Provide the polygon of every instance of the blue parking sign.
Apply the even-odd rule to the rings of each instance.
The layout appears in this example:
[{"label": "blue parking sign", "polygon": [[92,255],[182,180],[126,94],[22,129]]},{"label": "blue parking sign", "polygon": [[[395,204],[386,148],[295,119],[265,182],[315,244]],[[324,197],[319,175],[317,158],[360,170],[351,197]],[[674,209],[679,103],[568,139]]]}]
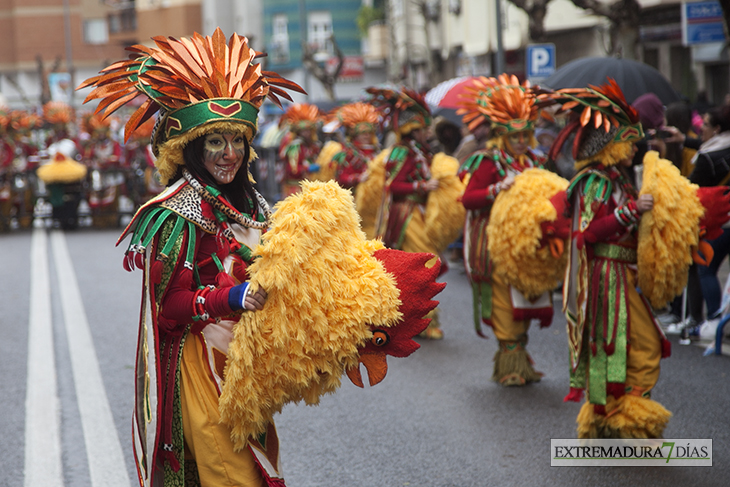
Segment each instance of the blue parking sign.
[{"label": "blue parking sign", "polygon": [[544,44],[532,44],[527,46],[526,53],[526,74],[529,81],[540,81],[550,76],[555,72],[556,66],[556,54],[554,43],[546,43]]}]

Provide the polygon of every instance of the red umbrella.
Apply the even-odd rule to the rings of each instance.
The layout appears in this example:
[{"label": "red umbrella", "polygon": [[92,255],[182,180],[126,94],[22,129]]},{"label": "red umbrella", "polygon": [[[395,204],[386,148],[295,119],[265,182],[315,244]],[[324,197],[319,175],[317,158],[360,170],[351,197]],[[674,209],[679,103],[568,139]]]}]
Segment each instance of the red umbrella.
[{"label": "red umbrella", "polygon": [[478,78],[473,76],[465,76],[451,79],[443,82],[427,92],[425,96],[425,100],[433,109],[440,108],[457,109],[461,100],[458,96],[465,92],[465,88],[470,86],[472,80]]}]

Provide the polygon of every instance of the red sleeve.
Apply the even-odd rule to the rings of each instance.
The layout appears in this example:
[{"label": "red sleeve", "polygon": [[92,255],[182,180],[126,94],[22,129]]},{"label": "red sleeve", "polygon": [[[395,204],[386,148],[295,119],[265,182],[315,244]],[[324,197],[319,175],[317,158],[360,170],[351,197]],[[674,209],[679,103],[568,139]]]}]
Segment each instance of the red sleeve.
[{"label": "red sleeve", "polygon": [[[195,294],[195,283],[185,287],[182,281],[183,260],[180,259],[171,278],[161,304],[161,324],[170,330],[178,326],[185,326],[193,321],[193,301]],[[233,312],[228,303],[229,287],[213,289],[206,297],[205,308],[211,318],[229,315]],[[215,236],[206,234],[200,240],[197,247],[195,261],[202,261],[211,255],[217,248]],[[217,271],[214,263],[200,270],[201,283],[205,285],[214,284]]]},{"label": "red sleeve", "polygon": [[502,180],[501,179],[496,167],[492,161],[485,157],[470,179],[462,199],[462,203],[466,209],[473,210],[481,209],[492,205],[495,199],[496,193],[494,185]]},{"label": "red sleeve", "polygon": [[[408,156],[399,171],[393,179],[389,187],[390,192],[394,195],[403,196],[419,192],[417,188],[417,184],[413,181],[409,181],[409,177],[415,170],[415,166],[412,158]],[[398,164],[395,162],[389,162],[388,165],[393,165]],[[392,171],[392,167],[388,168],[388,172]]]},{"label": "red sleeve", "polygon": [[355,187],[359,181],[360,173],[356,172],[349,160],[353,156],[348,152],[346,152],[343,162],[337,166],[335,180],[344,188],[349,189]]}]

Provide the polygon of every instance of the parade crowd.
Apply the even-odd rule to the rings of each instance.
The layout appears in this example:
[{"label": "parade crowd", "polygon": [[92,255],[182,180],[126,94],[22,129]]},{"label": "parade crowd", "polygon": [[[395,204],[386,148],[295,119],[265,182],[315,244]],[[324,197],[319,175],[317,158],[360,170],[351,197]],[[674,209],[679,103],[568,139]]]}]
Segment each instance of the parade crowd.
[{"label": "parade crowd", "polygon": [[[629,104],[613,79],[600,86],[546,91],[509,75],[474,78],[461,96],[460,123],[433,115],[422,94],[403,88],[370,87],[362,98],[323,114],[314,104],[284,105],[275,151],[257,147],[258,111],[266,97],[276,103],[301,87],[275,74],[251,68],[256,54],[239,35],[227,41],[218,30],[212,38],[155,40],[155,49],[138,46],[140,57],[110,66],[104,74],[85,83],[109,110],[77,117],[69,107],[56,104],[43,107],[43,116],[11,111],[3,114],[2,228],[27,227],[41,198],[53,206],[53,223],[67,229],[79,226],[78,203],[86,200],[93,227],[120,226],[123,198],[137,211],[123,236],[131,236],[124,267],[144,269],[134,437],[140,483],[149,486],[155,474],[178,485],[228,485],[284,485],[278,471],[278,453],[267,447],[276,433],[270,416],[292,399],[313,403],[340,384],[327,365],[292,367],[297,351],[337,350],[338,362],[366,365],[372,385],[384,377],[387,366],[373,358],[377,346],[387,355],[406,356],[415,350],[410,338],[443,339],[433,280],[448,270],[448,262],[462,261],[473,290],[475,332],[498,339],[492,379],[504,387],[519,387],[542,380],[527,348],[530,326],[551,326],[554,293],[561,293],[567,322],[571,376],[565,401],[584,402],[576,421],[579,438],[660,438],[672,414],[651,397],[663,360],[672,351],[656,312],[673,305],[679,321],[685,308],[697,322],[719,313],[721,294],[716,271],[728,252],[730,198],[724,187],[730,178],[730,106],[717,107],[697,116],[686,103],[665,107],[651,93]],[[282,358],[265,355],[270,371],[252,385],[255,363],[284,339],[263,345],[269,320],[296,321],[285,309],[311,302],[310,329],[335,311],[315,311],[315,301],[340,303],[348,286],[325,291],[311,277],[351,276],[363,299],[345,309],[368,330],[353,356],[343,344],[311,339],[306,345],[289,345]],[[369,291],[394,292],[408,332],[364,315]],[[111,113],[143,83],[148,100],[130,117],[122,144]],[[282,202],[273,213],[259,191],[263,178],[276,177]],[[291,273],[331,250],[336,257],[302,275]],[[367,287],[384,266],[397,283]],[[247,396],[227,384],[247,378]],[[348,266],[367,261],[367,279]],[[254,427],[244,416],[266,409]],[[345,372],[354,383],[362,380],[351,364]],[[416,270],[415,258],[423,258],[429,275]],[[418,284],[433,286],[424,302]],[[677,298],[687,287],[688,305]],[[290,257],[298,264],[275,267]],[[222,54],[238,57],[215,63]],[[193,55],[177,56],[194,45]],[[262,243],[260,259],[252,253]]]}]

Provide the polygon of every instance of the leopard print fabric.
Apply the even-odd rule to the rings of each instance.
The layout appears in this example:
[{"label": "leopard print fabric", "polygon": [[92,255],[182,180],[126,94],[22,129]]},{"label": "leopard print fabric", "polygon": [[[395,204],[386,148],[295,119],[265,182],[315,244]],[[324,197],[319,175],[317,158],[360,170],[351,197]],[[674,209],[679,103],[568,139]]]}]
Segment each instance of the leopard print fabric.
[{"label": "leopard print fabric", "polygon": [[189,185],[185,185],[181,190],[161,203],[162,207],[171,210],[186,219],[194,223],[203,230],[208,233],[215,234],[217,230],[217,225],[216,220],[205,217],[202,213],[201,207],[202,197]]}]

